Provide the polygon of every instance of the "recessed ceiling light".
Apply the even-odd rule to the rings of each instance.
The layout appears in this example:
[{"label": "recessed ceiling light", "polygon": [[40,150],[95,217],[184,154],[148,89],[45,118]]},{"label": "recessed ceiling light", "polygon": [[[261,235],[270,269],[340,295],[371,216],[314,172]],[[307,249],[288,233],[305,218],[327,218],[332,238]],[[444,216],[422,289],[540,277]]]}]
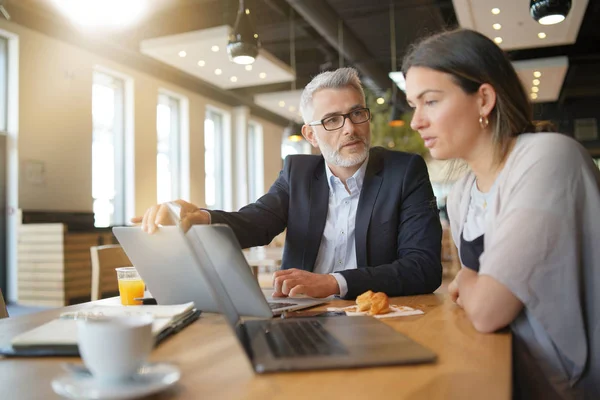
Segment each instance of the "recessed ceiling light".
[{"label": "recessed ceiling light", "polygon": [[252,65],[245,65],[245,70],[248,71],[252,71],[253,68]]},{"label": "recessed ceiling light", "polygon": [[211,48],[212,51],[214,52],[218,52],[219,50],[219,46],[215,45],[214,44]]},{"label": "recessed ceiling light", "polygon": [[296,110],[297,109],[293,106],[291,106],[287,109],[291,112],[295,112]]},{"label": "recessed ceiling light", "polygon": [[377,101],[376,99],[377,104],[381,105],[385,103],[385,99],[383,97],[379,97],[378,99],[377,97]]},{"label": "recessed ceiling light", "polygon": [[494,23],[493,25],[493,29],[498,30],[500,30],[502,28],[501,24],[497,23]]},{"label": "recessed ceiling light", "polygon": [[261,79],[265,79],[267,75],[266,73],[262,72],[259,74],[259,76]]},{"label": "recessed ceiling light", "polygon": [[533,79],[532,83],[533,83],[534,86],[538,86],[540,84],[540,80],[538,79]]},{"label": "recessed ceiling light", "polygon": [[504,40],[500,37],[496,37],[495,36],[494,41],[497,44],[501,44],[503,41]]},{"label": "recessed ceiling light", "polygon": [[199,65],[197,66],[204,67],[206,64],[204,60],[199,60],[197,64]]},{"label": "recessed ceiling light", "polygon": [[281,107],[285,107],[285,102],[283,101],[279,101],[278,105]]},{"label": "recessed ceiling light", "polygon": [[535,93],[531,93],[530,95],[531,99],[537,99],[538,97],[539,96]]},{"label": "recessed ceiling light", "polygon": [[533,93],[538,93],[539,89],[539,87],[535,86],[533,86],[531,90]]},{"label": "recessed ceiling light", "polygon": [[231,82],[237,82],[237,80],[238,80],[236,76],[231,76],[230,79]]},{"label": "recessed ceiling light", "polygon": [[492,14],[496,15],[500,13],[500,9],[498,8],[492,8],[491,10]]},{"label": "recessed ceiling light", "polygon": [[183,58],[184,56],[185,58],[187,54],[185,50],[184,52],[183,50],[179,52],[178,55]]},{"label": "recessed ceiling light", "polygon": [[256,33],[253,35],[255,39],[258,39],[258,34]]},{"label": "recessed ceiling light", "polygon": [[540,32],[539,34],[538,32],[538,36],[541,40],[542,39],[546,38],[547,35],[544,32]]},{"label": "recessed ceiling light", "polygon": [[541,77],[542,73],[539,71],[534,71],[533,74],[534,77],[537,78]]},{"label": "recessed ceiling light", "polygon": [[246,8],[245,11],[245,12],[248,16],[250,14],[250,10]]},{"label": "recessed ceiling light", "polygon": [[222,74],[222,70],[217,68],[217,70],[216,68],[214,72],[216,75],[220,75]]}]

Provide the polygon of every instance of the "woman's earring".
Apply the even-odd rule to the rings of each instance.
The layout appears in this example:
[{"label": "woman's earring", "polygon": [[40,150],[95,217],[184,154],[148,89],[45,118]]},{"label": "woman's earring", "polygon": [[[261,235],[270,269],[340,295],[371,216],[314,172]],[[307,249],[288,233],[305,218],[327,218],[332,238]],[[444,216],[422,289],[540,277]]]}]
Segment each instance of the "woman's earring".
[{"label": "woman's earring", "polygon": [[485,116],[481,115],[479,119],[479,123],[482,129],[486,129],[489,124],[489,119]]}]

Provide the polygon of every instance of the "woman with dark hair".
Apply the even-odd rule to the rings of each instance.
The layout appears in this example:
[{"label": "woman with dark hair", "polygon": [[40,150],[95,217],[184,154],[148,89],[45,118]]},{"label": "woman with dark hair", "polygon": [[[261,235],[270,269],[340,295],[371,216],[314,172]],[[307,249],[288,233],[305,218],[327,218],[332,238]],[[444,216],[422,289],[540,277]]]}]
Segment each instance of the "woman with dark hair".
[{"label": "woman with dark hair", "polygon": [[510,325],[513,336],[514,396],[525,399],[600,399],[600,174],[586,150],[571,138],[555,133],[540,133],[532,121],[532,107],[516,73],[503,51],[485,36],[471,30],[458,30],[435,35],[415,45],[404,59],[407,98],[414,111],[411,127],[420,133],[432,156],[437,159],[461,159],[469,165],[469,172],[454,185],[447,205],[453,237],[458,246],[462,268],[448,288],[452,299],[463,308],[476,329],[482,332],[493,332]]}]

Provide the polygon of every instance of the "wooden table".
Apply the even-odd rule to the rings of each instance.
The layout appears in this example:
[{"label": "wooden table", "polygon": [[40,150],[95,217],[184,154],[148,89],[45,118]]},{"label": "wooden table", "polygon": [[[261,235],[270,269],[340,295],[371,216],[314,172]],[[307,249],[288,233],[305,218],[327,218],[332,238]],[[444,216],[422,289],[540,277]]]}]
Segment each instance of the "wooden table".
[{"label": "wooden table", "polygon": [[[462,310],[452,303],[444,294],[394,298],[391,303],[423,309],[424,315],[381,320],[437,353],[439,359],[434,364],[310,372],[302,372],[255,375],[242,349],[220,315],[204,314],[198,321],[164,342],[151,354],[151,361],[176,363],[182,371],[182,379],[177,385],[150,398],[155,399],[367,399],[509,399],[511,395],[511,337],[509,333],[481,334],[475,331]],[[74,360],[65,358],[44,358],[0,359],[0,399],[53,399],[58,397],[52,390],[50,383],[54,377],[63,374],[60,363]],[[25,316],[0,320],[0,344],[5,345],[16,335],[54,318],[66,308]],[[352,302],[340,301],[330,303],[336,306],[348,305]],[[92,302],[67,308],[74,309],[89,307]]]}]

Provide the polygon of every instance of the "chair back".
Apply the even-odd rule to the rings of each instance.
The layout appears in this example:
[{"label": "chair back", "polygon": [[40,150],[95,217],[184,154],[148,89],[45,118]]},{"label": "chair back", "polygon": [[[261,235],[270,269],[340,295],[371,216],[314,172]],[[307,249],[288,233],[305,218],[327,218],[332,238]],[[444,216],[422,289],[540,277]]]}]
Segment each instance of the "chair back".
[{"label": "chair back", "polygon": [[8,313],[1,289],[0,290],[0,319],[5,318],[9,316]]},{"label": "chair back", "polygon": [[91,301],[98,300],[104,297],[119,295],[117,275],[115,268],[131,266],[131,262],[120,245],[116,244],[110,244],[112,245],[94,246],[90,247],[92,272]]}]

